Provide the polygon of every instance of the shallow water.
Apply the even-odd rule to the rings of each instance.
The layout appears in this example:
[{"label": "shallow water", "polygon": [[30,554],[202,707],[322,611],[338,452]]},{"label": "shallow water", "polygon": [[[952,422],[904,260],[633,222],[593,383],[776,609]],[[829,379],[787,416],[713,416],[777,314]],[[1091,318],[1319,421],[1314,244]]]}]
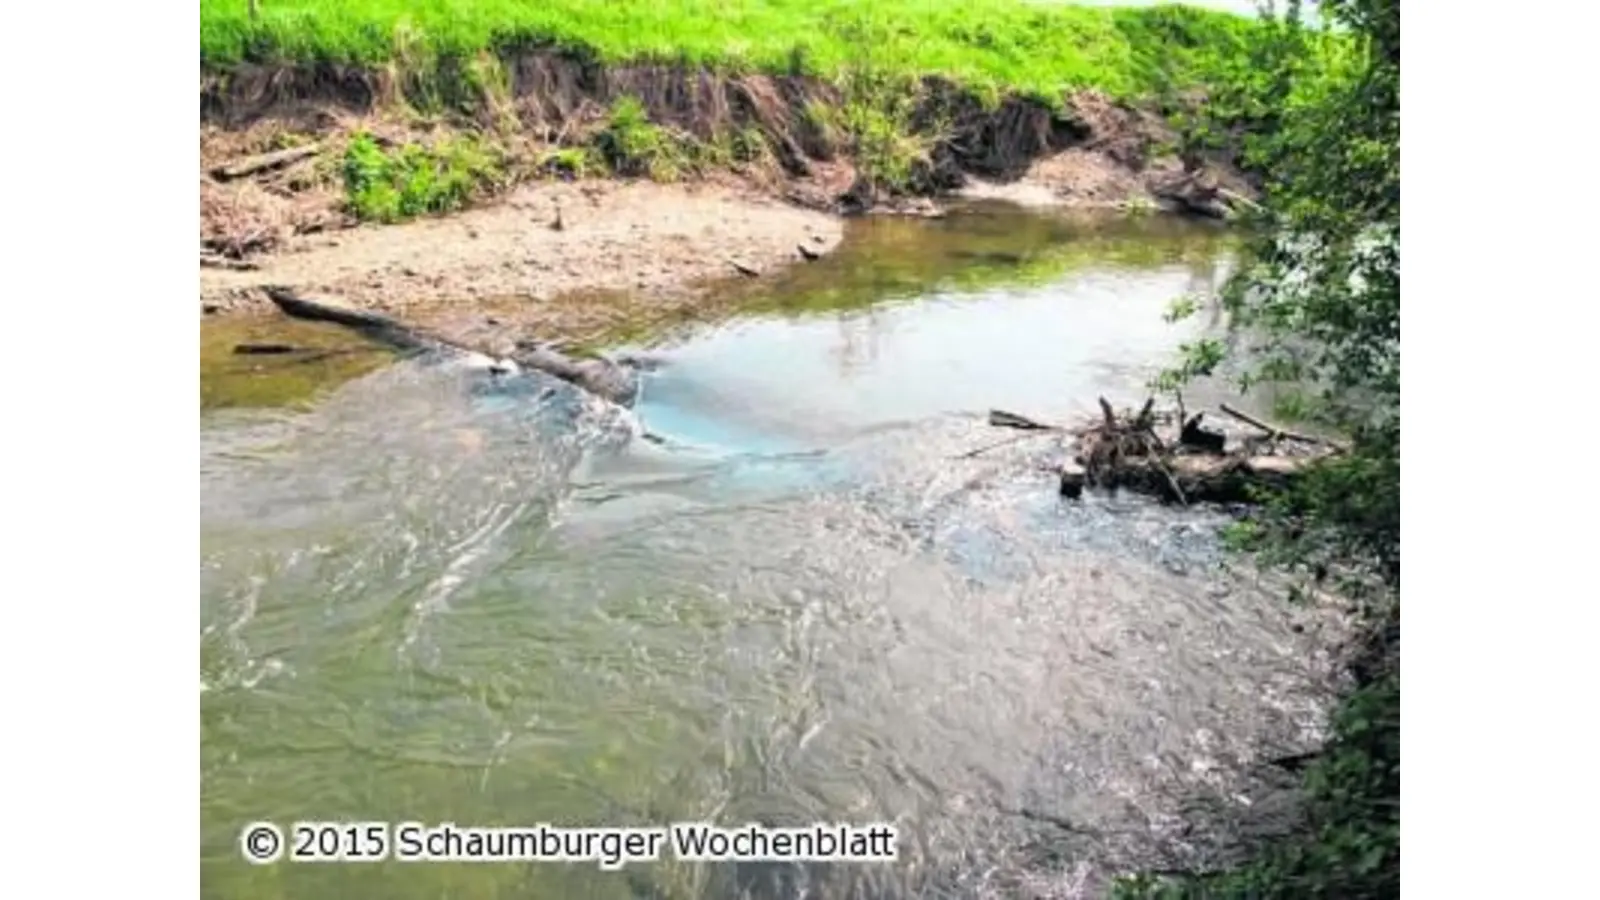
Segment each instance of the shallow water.
[{"label": "shallow water", "polygon": [[[202,424],[202,877],[206,897],[854,897],[1095,896],[1109,872],[1134,865],[1199,859],[1211,846],[1180,824],[1200,804],[1225,823],[1272,799],[1247,762],[1315,737],[1326,688],[1315,617],[1222,563],[1215,536],[1222,512],[1165,510],[1131,497],[1061,502],[1039,466],[1058,455],[1048,440],[1025,441],[967,460],[956,455],[1009,436],[982,423],[991,406],[1058,421],[1092,408],[1098,395],[1126,404],[1203,320],[1178,329],[1160,316],[1175,295],[1213,285],[1226,271],[1226,245],[1215,231],[1158,219],[1107,225],[984,209],[938,222],[870,221],[855,225],[840,254],[749,288],[754,314],[651,342],[667,364],[646,383],[636,422],[529,379],[506,381],[407,361],[342,383],[307,408],[258,409],[215,392]],[[892,865],[651,864],[605,873],[592,864],[244,865],[237,830],[257,820],[447,820],[463,825],[658,825],[683,820],[796,825],[825,821],[898,823],[900,860]],[[668,444],[627,439],[643,426]]]}]

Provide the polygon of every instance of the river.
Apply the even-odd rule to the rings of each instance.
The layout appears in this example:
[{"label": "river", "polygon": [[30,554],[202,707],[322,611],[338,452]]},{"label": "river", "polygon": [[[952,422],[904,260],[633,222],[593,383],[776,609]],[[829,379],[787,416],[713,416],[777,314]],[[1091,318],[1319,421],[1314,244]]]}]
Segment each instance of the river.
[{"label": "river", "polygon": [[[202,894],[215,898],[594,898],[1099,896],[1110,874],[1133,866],[1204,861],[1240,832],[1282,819],[1283,793],[1255,761],[1314,742],[1328,697],[1327,613],[1287,606],[1280,591],[1225,558],[1216,539],[1225,511],[1165,509],[1131,496],[1062,501],[1040,465],[1060,455],[1049,440],[1029,440],[962,460],[959,454],[1012,435],[984,425],[991,406],[1058,421],[1091,411],[1099,395],[1131,406],[1178,345],[1215,320],[1169,325],[1161,315],[1176,295],[1214,288],[1228,269],[1228,237],[1217,229],[1158,217],[1103,222],[980,206],[939,221],[855,221],[838,254],[748,286],[744,315],[652,336],[647,348],[667,363],[646,381],[637,418],[668,445],[628,440],[630,421],[544,384],[355,352],[307,367],[221,352],[243,333],[349,343],[334,330],[273,324],[209,325],[202,360]],[[416,821],[465,825],[896,822],[900,857],[895,864],[696,864],[668,858],[610,873],[589,864],[244,864],[238,831],[254,820]]]}]

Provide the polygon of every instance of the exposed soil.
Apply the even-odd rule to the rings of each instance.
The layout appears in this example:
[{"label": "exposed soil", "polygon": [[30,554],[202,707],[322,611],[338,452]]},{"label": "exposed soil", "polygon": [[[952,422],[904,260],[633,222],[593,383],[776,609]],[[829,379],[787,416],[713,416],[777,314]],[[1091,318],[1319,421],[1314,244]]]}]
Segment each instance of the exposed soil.
[{"label": "exposed soil", "polygon": [[[1220,159],[1183,163],[1170,154],[1173,135],[1160,117],[1087,92],[1070,96],[1065,113],[1015,97],[990,110],[948,84],[929,80],[916,119],[938,124],[907,192],[888,193],[857,172],[847,140],[817,120],[814,109],[840,103],[836,87],[802,77],[728,76],[661,66],[600,67],[542,51],[505,61],[511,96],[477,98],[480,121],[425,119],[404,112],[405,86],[380,73],[335,69],[293,70],[244,67],[225,78],[203,75],[201,90],[201,303],[205,313],[268,310],[261,285],[280,284],[369,308],[404,310],[409,319],[509,316],[552,337],[582,337],[630,321],[691,313],[711,279],[748,277],[830,252],[841,238],[841,215],[870,212],[938,214],[938,198],[966,194],[1040,205],[1152,207],[1224,216],[1228,197],[1253,198],[1252,185]],[[464,128],[482,129],[505,152],[519,185],[464,212],[390,226],[359,225],[345,213],[338,169],[344,144],[357,128],[389,143],[421,142]],[[554,180],[531,163],[546,149],[581,143],[602,123],[610,103],[624,93],[639,98],[652,121],[686,140],[710,140],[737,130],[760,132],[767,151],[761,163],[697,173],[687,182]],[[216,167],[256,154],[309,144],[317,148],[289,164],[226,180],[215,176]]]},{"label": "exposed soil", "polygon": [[492,308],[572,337],[615,323],[613,313],[635,315],[646,305],[664,316],[693,301],[700,283],[720,277],[747,277],[736,266],[760,273],[791,260],[802,261],[800,245],[819,255],[835,248],[841,236],[841,221],[835,216],[794,206],[736,185],[708,182],[685,185],[596,182],[526,184],[493,205],[447,217],[287,237],[277,249],[252,259],[260,268],[246,271],[201,268],[201,301],[217,309],[258,310],[271,308],[259,286],[279,283],[314,294],[331,295],[357,306],[405,312],[412,317]]}]

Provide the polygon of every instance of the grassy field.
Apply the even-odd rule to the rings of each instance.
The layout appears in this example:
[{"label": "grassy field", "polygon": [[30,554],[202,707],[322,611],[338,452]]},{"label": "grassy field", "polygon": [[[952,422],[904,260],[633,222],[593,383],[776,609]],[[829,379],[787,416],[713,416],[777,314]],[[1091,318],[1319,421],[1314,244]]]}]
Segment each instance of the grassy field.
[{"label": "grassy field", "polygon": [[891,75],[944,75],[978,90],[1004,91],[1054,98],[1065,88],[1094,87],[1123,98],[1148,93],[1162,83],[1198,83],[1220,68],[1240,65],[1256,27],[1252,19],[1181,5],[1130,7],[1043,5],[1016,0],[604,0],[260,0],[260,19],[251,21],[246,0],[201,0],[201,62],[213,71],[240,62],[394,64],[426,72],[442,60],[535,45],[555,45],[590,54],[604,62],[651,61],[705,65],[721,70],[802,73],[833,79],[865,64]]}]

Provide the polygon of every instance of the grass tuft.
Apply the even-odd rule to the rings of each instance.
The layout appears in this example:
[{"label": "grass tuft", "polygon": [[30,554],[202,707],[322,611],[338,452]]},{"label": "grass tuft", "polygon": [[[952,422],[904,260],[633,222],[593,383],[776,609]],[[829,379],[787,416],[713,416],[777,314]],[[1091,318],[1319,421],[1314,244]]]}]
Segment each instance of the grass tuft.
[{"label": "grass tuft", "polygon": [[600,157],[614,174],[626,177],[648,176],[657,181],[673,181],[682,176],[687,167],[688,155],[673,135],[650,121],[643,105],[636,97],[624,96],[614,103],[604,128],[595,134],[592,141]]}]

